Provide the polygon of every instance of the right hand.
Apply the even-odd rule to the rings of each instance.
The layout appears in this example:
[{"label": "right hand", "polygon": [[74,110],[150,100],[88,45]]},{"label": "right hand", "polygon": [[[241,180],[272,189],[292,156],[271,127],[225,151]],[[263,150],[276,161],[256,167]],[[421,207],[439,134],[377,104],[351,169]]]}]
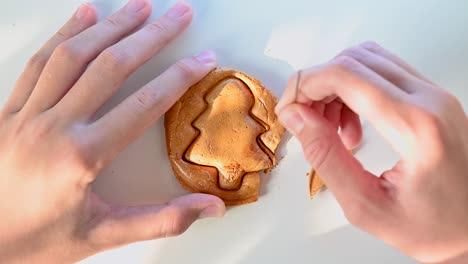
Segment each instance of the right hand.
[{"label": "right hand", "polygon": [[[354,225],[380,238],[419,261],[431,263],[452,260],[460,260],[468,251],[468,121],[462,107],[456,98],[422,76],[401,59],[374,43],[369,42],[344,51],[329,63],[304,71],[297,100],[294,98],[296,77],[292,77],[277,109],[281,122],[301,141],[307,160],[323,179],[342,207],[347,218]],[[348,151],[359,143],[362,134],[358,115],[366,118],[391,145],[401,158],[395,166],[378,177],[367,171]],[[336,132],[341,125],[341,134]]]}]

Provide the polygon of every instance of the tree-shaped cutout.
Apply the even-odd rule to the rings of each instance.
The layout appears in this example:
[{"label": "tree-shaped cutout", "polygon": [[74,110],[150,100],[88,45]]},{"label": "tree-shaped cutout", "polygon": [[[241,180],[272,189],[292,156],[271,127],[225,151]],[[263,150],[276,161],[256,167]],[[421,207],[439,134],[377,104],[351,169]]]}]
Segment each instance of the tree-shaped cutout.
[{"label": "tree-shaped cutout", "polygon": [[250,111],[254,103],[254,98],[248,87],[238,79],[231,78],[223,81],[216,85],[205,97],[208,106],[204,112],[193,122],[193,126],[201,132],[191,145],[186,153],[186,158],[191,161],[200,165],[207,166],[216,167],[218,171],[219,184],[222,189],[230,190],[234,190],[239,188],[242,182],[243,175],[248,172],[254,172],[263,170],[272,167],[272,162],[269,157],[261,147],[257,144],[257,138],[261,133],[265,132],[265,128],[252,117]]}]

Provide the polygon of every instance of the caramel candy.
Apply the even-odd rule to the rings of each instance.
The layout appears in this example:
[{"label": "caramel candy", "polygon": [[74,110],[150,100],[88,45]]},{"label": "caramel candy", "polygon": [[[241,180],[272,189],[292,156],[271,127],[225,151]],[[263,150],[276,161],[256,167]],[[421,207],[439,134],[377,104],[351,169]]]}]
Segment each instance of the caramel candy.
[{"label": "caramel candy", "polygon": [[309,182],[310,198],[313,199],[321,190],[324,186],[324,183],[318,174],[313,170],[312,170],[309,175]]},{"label": "caramel candy", "polygon": [[253,202],[258,199],[260,184],[260,171],[268,170],[276,166],[275,152],[285,132],[284,128],[280,125],[273,108],[277,105],[277,98],[256,80],[243,73],[228,68],[216,68],[198,83],[189,89],[186,93],[167,113],[165,117],[166,140],[169,158],[176,177],[183,187],[191,192],[212,194],[222,198],[227,205],[237,205]]}]

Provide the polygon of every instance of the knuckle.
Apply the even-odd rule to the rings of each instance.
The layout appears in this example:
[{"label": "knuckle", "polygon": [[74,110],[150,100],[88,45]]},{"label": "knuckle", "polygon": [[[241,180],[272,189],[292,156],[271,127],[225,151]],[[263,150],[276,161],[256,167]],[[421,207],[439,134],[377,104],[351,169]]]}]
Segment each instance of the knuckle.
[{"label": "knuckle", "polygon": [[137,93],[135,97],[135,105],[136,103],[138,109],[140,109],[144,111],[148,111],[152,109],[154,105],[156,105],[159,100],[159,94],[156,89],[143,89]]},{"label": "knuckle", "polygon": [[45,66],[48,60],[48,57],[40,53],[36,53],[38,54],[33,55],[28,62],[27,67],[28,68],[32,69],[35,71],[42,71],[42,70]]},{"label": "knuckle", "polygon": [[453,109],[463,109],[463,107],[460,102],[455,95],[445,91],[442,91],[442,94],[440,98],[441,100],[441,107],[444,111],[442,112],[444,113]]},{"label": "knuckle", "polygon": [[345,50],[342,54],[344,56],[348,56],[356,59],[360,58],[364,56],[363,49],[361,46],[354,46],[356,47],[351,47]]},{"label": "knuckle", "polygon": [[364,42],[360,44],[360,46],[371,51],[378,51],[382,49],[382,48],[377,42],[370,40],[366,41],[364,41]]},{"label": "knuckle", "polygon": [[56,33],[57,36],[63,40],[68,39],[69,37],[68,35],[63,28],[59,30]]},{"label": "knuckle", "polygon": [[82,173],[83,179],[89,179],[89,177],[97,174],[96,172],[103,168],[103,163],[96,159],[96,162],[92,153],[91,146],[83,135],[82,130],[79,131],[80,135],[76,132],[64,130],[63,123],[58,122],[57,118],[54,118],[49,115],[41,115],[32,120],[28,119],[27,123],[23,122],[19,122],[12,128],[18,140],[22,141],[22,146],[29,148],[35,148],[39,142],[52,142],[52,144],[38,146],[49,148],[49,154],[54,155],[54,164],[66,170],[70,169]]},{"label": "knuckle", "polygon": [[422,127],[422,129],[428,131],[428,132],[435,131],[439,131],[443,128],[442,122],[442,118],[437,114],[431,111],[424,109],[420,108],[416,108],[414,111],[415,113],[415,117],[414,117],[417,121]]},{"label": "knuckle", "polygon": [[167,25],[163,19],[162,18],[148,24],[145,28],[145,29],[149,31],[153,34],[162,35],[167,34],[169,31],[169,29]]},{"label": "knuckle", "polygon": [[105,70],[109,72],[115,72],[119,73],[120,71],[123,75],[123,69],[125,69],[128,63],[128,60],[126,56],[123,52],[124,51],[119,50],[116,48],[111,47],[104,50],[100,56],[99,61],[101,67]]},{"label": "knuckle", "polygon": [[185,61],[180,61],[175,64],[175,65],[178,74],[182,80],[189,81],[193,79],[195,75],[195,70]]},{"label": "knuckle", "polygon": [[68,136],[70,137],[65,137],[62,141],[60,145],[61,153],[62,158],[64,159],[66,163],[83,172],[88,173],[97,171],[97,165],[94,161],[93,163],[90,153],[89,147],[85,144],[81,142],[76,138],[72,136]]},{"label": "knuckle", "polygon": [[360,64],[351,56],[344,54],[342,54],[333,59],[332,63],[339,71],[352,72],[357,68],[360,67]]},{"label": "knuckle", "polygon": [[[25,135],[33,142],[38,142],[42,141],[47,140],[48,136],[49,138],[53,132],[54,128],[55,130],[54,120],[53,120],[49,118],[38,118],[34,120],[30,120],[31,124],[28,128],[26,128],[25,132],[30,132]],[[25,129],[24,124],[25,123],[20,123],[18,127],[21,130]]]},{"label": "knuckle", "polygon": [[420,144],[425,147],[423,151],[430,149],[430,151],[426,153],[427,158],[430,158],[433,163],[438,163],[436,162],[442,161],[446,148],[448,144],[448,140],[445,135],[444,127],[444,122],[443,118],[438,114],[423,108],[417,106],[412,108],[409,115],[410,119],[408,122],[410,127],[414,134],[416,142]]},{"label": "knuckle", "polygon": [[108,16],[110,17],[106,17],[103,21],[103,24],[107,27],[112,29],[116,29],[120,27],[120,24],[118,20],[117,20],[115,16]]},{"label": "knuckle", "polygon": [[440,129],[440,125],[439,118],[437,115],[430,111],[426,109],[416,106],[411,109],[411,120],[410,122],[416,126],[415,129],[420,129],[424,130],[428,132],[438,130]]},{"label": "knuckle", "polygon": [[56,59],[60,61],[69,62],[76,62],[80,63],[83,59],[83,57],[79,50],[70,42],[63,42],[55,49],[53,55],[54,59]]},{"label": "knuckle", "polygon": [[311,165],[315,170],[320,170],[320,169],[326,161],[333,145],[332,136],[324,135],[313,139],[304,145],[304,154]]},{"label": "knuckle", "polygon": [[182,234],[187,230],[190,225],[190,222],[188,221],[187,214],[182,211],[178,208],[174,206],[169,206],[167,209],[167,214],[168,220],[167,224],[163,226],[163,229],[161,233],[166,237],[170,237],[177,236]]}]

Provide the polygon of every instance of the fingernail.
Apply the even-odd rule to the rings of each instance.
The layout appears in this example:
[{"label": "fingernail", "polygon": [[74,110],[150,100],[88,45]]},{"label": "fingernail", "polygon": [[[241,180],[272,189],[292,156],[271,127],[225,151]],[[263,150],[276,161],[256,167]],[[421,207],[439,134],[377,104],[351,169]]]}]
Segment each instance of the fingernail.
[{"label": "fingernail", "polygon": [[81,19],[85,17],[87,14],[89,10],[89,8],[88,4],[83,4],[77,9],[79,10],[77,10],[75,15],[77,19]]},{"label": "fingernail", "polygon": [[179,2],[173,6],[167,13],[167,16],[174,18],[178,18],[181,17],[188,12],[190,8],[186,3],[182,2]]},{"label": "fingernail", "polygon": [[215,52],[211,51],[212,50],[209,50],[202,52],[194,57],[201,63],[207,65],[212,65],[215,61],[216,63],[216,56]]},{"label": "fingernail", "polygon": [[288,130],[295,135],[301,134],[300,133],[304,127],[304,120],[298,112],[292,109],[284,109],[279,115],[279,120],[284,127]]},{"label": "fingernail", "polygon": [[225,211],[224,208],[221,207],[216,205],[212,205],[212,206],[207,207],[200,212],[198,219],[220,217],[224,216]]},{"label": "fingernail", "polygon": [[146,5],[147,1],[145,0],[130,0],[127,5],[126,8],[127,10],[131,12],[135,12],[135,13],[143,9]]}]

